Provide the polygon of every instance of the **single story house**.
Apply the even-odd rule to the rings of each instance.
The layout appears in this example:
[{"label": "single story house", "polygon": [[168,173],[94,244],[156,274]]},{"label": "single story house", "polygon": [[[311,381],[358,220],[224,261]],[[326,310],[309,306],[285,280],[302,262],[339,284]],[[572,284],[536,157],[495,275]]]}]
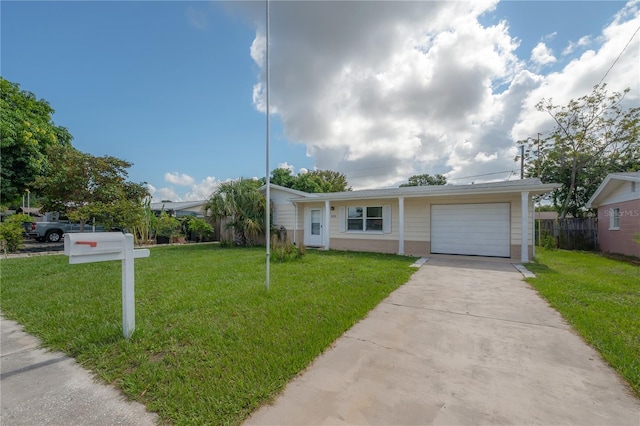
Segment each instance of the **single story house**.
[{"label": "single story house", "polygon": [[612,173],[607,176],[585,206],[589,208],[598,208],[598,244],[601,251],[640,257],[640,245],[634,241],[635,235],[640,234],[640,172],[630,172],[626,173]]},{"label": "single story house", "polygon": [[204,207],[208,200],[195,200],[197,201],[175,202],[154,202],[150,204],[150,209],[159,215],[162,211],[166,212],[171,216],[177,217],[188,216],[204,217]]},{"label": "single story house", "polygon": [[[366,251],[423,256],[435,254],[452,254],[500,257],[526,262],[534,255],[534,212],[532,196],[546,193],[558,187],[558,184],[542,184],[539,179],[518,180],[478,184],[387,188],[333,193],[311,194],[271,184],[270,195],[273,211],[273,225],[287,229],[288,238],[298,244],[326,249]],[[260,189],[266,193],[266,185]]]}]

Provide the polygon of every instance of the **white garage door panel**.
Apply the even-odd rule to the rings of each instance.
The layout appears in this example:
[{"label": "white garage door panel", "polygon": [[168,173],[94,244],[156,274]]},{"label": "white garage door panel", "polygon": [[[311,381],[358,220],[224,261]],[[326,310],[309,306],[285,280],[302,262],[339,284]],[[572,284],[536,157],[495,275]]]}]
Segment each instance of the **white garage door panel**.
[{"label": "white garage door panel", "polygon": [[510,203],[489,203],[482,204],[432,205],[431,210],[431,253],[510,257]]}]

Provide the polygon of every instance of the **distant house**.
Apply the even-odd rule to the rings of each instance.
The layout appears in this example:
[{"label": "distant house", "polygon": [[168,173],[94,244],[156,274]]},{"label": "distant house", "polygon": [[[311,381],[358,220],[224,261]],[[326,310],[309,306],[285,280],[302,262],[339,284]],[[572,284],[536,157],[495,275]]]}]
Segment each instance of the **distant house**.
[{"label": "distant house", "polygon": [[204,206],[208,200],[195,200],[197,201],[175,202],[157,202],[151,203],[150,207],[152,211],[158,214],[162,212],[166,212],[171,216],[177,217],[188,216],[204,217]]},{"label": "distant house", "polygon": [[598,208],[598,243],[601,251],[640,257],[640,245],[634,241],[634,236],[640,232],[640,172],[632,172],[628,173],[615,173],[609,174],[598,188],[587,204],[586,208]]},{"label": "distant house", "polygon": [[436,254],[450,254],[501,257],[527,262],[533,255],[533,228],[534,215],[532,196],[546,193],[558,187],[558,184],[542,184],[538,178],[521,180],[478,184],[389,188],[331,193],[311,194],[274,185],[269,186],[274,214],[273,225],[287,229],[287,237],[298,244],[326,249],[364,251],[425,256]]}]

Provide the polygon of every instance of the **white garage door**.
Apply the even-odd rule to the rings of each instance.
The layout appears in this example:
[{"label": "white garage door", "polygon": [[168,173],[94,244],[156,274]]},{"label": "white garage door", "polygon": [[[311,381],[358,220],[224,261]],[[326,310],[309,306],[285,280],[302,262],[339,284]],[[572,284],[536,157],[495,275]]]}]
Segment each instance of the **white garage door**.
[{"label": "white garage door", "polygon": [[510,203],[487,203],[485,204],[471,204],[431,205],[431,253],[473,255],[503,257],[510,257]]}]

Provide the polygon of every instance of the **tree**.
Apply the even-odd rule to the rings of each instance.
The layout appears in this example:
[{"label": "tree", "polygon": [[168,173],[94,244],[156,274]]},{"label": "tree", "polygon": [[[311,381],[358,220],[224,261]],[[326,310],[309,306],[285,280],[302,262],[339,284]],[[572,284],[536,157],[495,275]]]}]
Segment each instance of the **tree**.
[{"label": "tree", "polygon": [[19,85],[0,77],[0,128],[1,142],[0,146],[2,153],[0,160],[1,173],[0,188],[0,204],[7,205],[13,203],[17,203],[26,189],[33,189],[32,183],[47,165],[46,149],[51,146],[70,146],[72,137],[65,127],[56,126],[52,120],[54,109],[43,99],[38,100],[32,92],[20,90]]},{"label": "tree", "polygon": [[34,186],[40,193],[44,210],[64,213],[72,219],[78,221],[83,225],[94,218],[108,227],[126,228],[136,221],[139,215],[143,213],[143,201],[149,194],[144,184],[127,181],[128,174],[127,170],[132,164],[126,161],[110,156],[96,157],[78,150],[70,146],[54,145],[47,149],[48,162],[43,174],[36,178]]},{"label": "tree", "polygon": [[301,173],[293,177],[291,170],[286,168],[278,168],[271,171],[270,183],[293,189],[310,193],[323,193],[351,191],[345,175],[338,172],[327,170],[316,170],[305,173]]},{"label": "tree", "polygon": [[581,217],[586,213],[583,207],[609,172],[634,171],[640,168],[640,107],[635,107],[625,110],[622,106],[622,102],[629,89],[608,95],[605,85],[595,85],[592,93],[571,101],[565,106],[554,105],[551,99],[542,99],[537,106],[538,111],[547,113],[555,122],[555,128],[539,141],[530,139],[518,142],[525,146],[526,173],[528,177],[540,177],[543,182],[561,183],[562,187],[555,190],[550,194],[561,219],[570,214],[576,217]]},{"label": "tree", "polygon": [[205,213],[215,219],[227,219],[226,227],[234,229],[236,244],[243,246],[250,246],[254,244],[257,237],[265,233],[266,205],[266,199],[258,190],[261,185],[261,180],[242,179],[221,183],[205,205]]},{"label": "tree", "polygon": [[292,174],[291,170],[287,168],[275,168],[271,173],[270,183],[284,187],[291,188],[295,178]]},{"label": "tree", "polygon": [[437,174],[433,176],[429,174],[423,174],[419,175],[414,175],[408,178],[408,183],[400,184],[400,187],[421,186],[446,185],[447,181],[446,177],[441,174]]}]

